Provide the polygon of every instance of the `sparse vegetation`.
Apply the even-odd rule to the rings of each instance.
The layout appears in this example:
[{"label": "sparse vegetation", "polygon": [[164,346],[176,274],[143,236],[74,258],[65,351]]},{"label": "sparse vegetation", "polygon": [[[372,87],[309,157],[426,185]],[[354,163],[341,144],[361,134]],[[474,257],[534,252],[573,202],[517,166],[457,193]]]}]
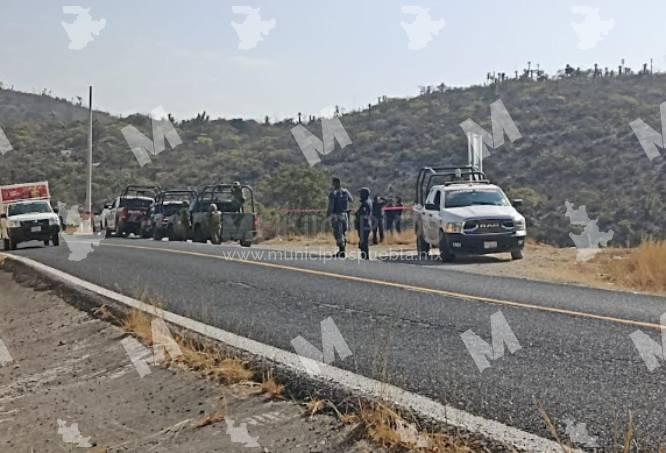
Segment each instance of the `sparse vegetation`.
[{"label": "sparse vegetation", "polygon": [[643,291],[662,292],[666,292],[666,241],[645,241],[639,247],[632,250],[625,256],[613,257],[612,255],[604,261],[604,266],[612,279],[628,287]]},{"label": "sparse vegetation", "polygon": [[[141,169],[119,130],[126,125],[132,124],[151,137],[150,119],[139,114],[121,118],[103,114],[97,115],[94,138],[96,163],[93,190],[98,203],[117,194],[127,183],[158,183],[164,186],[196,186],[218,180],[241,180],[257,186],[258,199],[262,204],[262,224],[269,225],[270,216],[285,205],[324,208],[329,175],[337,174],[354,194],[363,185],[385,195],[390,189],[407,203],[412,200],[415,172],[424,165],[463,164],[466,159],[466,140],[459,124],[469,117],[490,131],[490,104],[501,97],[523,137],[494,151],[484,164],[488,174],[514,197],[522,197],[532,238],[559,246],[571,245],[569,220],[564,216],[564,200],[586,206],[591,219],[599,219],[599,230],[616,232],[611,245],[636,245],[646,236],[663,239],[666,228],[666,181],[663,177],[663,161],[649,161],[628,123],[640,117],[658,131],[660,127],[659,106],[666,91],[666,74],[638,74],[619,77],[592,77],[583,69],[579,75],[537,82],[527,78],[504,81],[499,85],[427,90],[413,99],[386,99],[371,108],[372,114],[355,110],[340,117],[354,144],[323,156],[321,165],[310,169],[289,130],[295,125],[290,120],[267,124],[249,120],[209,119],[205,112],[194,119],[176,122],[175,126],[184,143],[176,149],[168,149]],[[49,179],[55,199],[71,204],[83,203],[85,183],[84,167],[87,131],[82,108],[49,97],[2,90],[3,128],[15,149],[1,158],[10,171],[0,174],[0,184]],[[305,125],[316,134],[321,126],[318,119]],[[71,157],[62,157],[61,150],[72,150]],[[293,199],[283,199],[287,188]]]}]

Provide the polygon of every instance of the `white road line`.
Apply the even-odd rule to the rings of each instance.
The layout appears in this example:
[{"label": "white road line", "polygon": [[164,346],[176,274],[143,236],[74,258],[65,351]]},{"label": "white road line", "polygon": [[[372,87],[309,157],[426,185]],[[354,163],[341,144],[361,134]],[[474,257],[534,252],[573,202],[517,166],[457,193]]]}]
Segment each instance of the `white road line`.
[{"label": "white road line", "polygon": [[[555,442],[493,420],[489,420],[394,386],[317,361],[318,370],[311,374],[314,378],[332,382],[352,391],[359,392],[367,397],[382,399],[394,403],[400,407],[411,410],[425,417],[473,432],[512,446],[532,452],[561,452],[562,448]],[[14,255],[0,254],[5,257],[21,263],[56,280],[76,288],[92,292],[114,301],[161,318],[168,322],[260,357],[273,361],[299,372],[304,371],[301,357],[296,354],[208,325],[144,303],[138,300],[107,289],[28,258]]]}]

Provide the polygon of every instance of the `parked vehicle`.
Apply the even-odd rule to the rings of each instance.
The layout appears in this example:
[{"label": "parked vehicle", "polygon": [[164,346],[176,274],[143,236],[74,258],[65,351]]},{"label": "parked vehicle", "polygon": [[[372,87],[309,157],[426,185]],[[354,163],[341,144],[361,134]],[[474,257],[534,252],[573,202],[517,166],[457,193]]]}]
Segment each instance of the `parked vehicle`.
[{"label": "parked vehicle", "polygon": [[522,204],[522,200],[510,201],[499,186],[490,183],[483,172],[470,166],[460,167],[421,168],[417,179],[414,212],[417,249],[420,255],[427,255],[432,247],[438,248],[442,261],[453,261],[458,254],[479,255],[505,252],[509,252],[513,260],[522,258],[526,235],[525,218],[515,209]]},{"label": "parked vehicle", "polygon": [[[192,239],[196,242],[205,242],[211,239],[210,226],[209,222],[210,216],[209,208],[212,203],[216,204],[218,208],[222,213],[222,232],[221,237],[222,241],[238,241],[241,246],[249,247],[256,238],[257,234],[257,219],[255,210],[254,193],[250,186],[234,184],[217,184],[204,186],[198,193],[196,200],[191,209]],[[241,194],[244,201],[239,202],[238,198]]]},{"label": "parked vehicle", "polygon": [[142,227],[149,214],[149,211],[160,191],[159,186],[151,186],[129,185],[112,203],[105,205],[104,214],[104,225],[105,235],[107,238],[113,235],[126,236],[131,233],[137,235],[142,234]]},{"label": "parked vehicle", "polygon": [[197,197],[196,191],[190,190],[167,190],[160,193],[157,198],[151,209],[150,217],[151,229],[151,236],[156,240],[160,240],[164,237],[168,237],[169,241],[182,241],[187,240],[190,234],[189,219],[184,223],[182,218],[181,211],[187,208],[187,216],[189,217],[189,208],[193,204]]},{"label": "parked vehicle", "polygon": [[33,183],[12,185],[0,187],[0,237],[3,241],[4,250],[15,250],[19,243],[35,240],[41,241],[47,246],[51,243],[55,246],[59,246],[60,218],[51,206],[48,182]]}]

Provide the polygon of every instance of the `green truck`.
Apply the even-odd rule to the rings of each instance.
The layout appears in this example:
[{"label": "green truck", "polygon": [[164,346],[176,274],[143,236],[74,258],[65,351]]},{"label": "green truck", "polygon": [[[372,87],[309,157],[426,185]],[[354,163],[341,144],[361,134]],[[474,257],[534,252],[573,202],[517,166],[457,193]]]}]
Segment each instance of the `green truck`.
[{"label": "green truck", "polygon": [[190,210],[191,216],[192,233],[191,238],[194,242],[200,242],[204,243],[212,239],[210,228],[210,205],[214,203],[222,214],[222,227],[221,238],[223,242],[238,241],[242,247],[249,247],[257,238],[257,220],[253,190],[249,185],[233,184],[219,184],[207,185],[198,191],[197,197]]}]

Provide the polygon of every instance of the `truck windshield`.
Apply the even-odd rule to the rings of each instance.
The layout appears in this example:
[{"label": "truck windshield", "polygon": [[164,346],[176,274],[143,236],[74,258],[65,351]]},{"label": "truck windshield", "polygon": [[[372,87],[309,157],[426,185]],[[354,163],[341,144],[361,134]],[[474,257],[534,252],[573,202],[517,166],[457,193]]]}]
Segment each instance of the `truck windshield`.
[{"label": "truck windshield", "polygon": [[452,208],[479,205],[485,205],[506,206],[510,205],[506,197],[501,191],[495,190],[456,190],[454,191],[447,191],[445,197],[445,208]]},{"label": "truck windshield", "polygon": [[154,200],[149,199],[135,198],[121,198],[120,203],[120,207],[131,209],[149,209]]},{"label": "truck windshield", "polygon": [[15,204],[9,205],[8,210],[8,216],[13,216],[25,214],[36,213],[51,213],[52,210],[49,204],[45,202],[32,202],[30,203],[25,203]]}]

